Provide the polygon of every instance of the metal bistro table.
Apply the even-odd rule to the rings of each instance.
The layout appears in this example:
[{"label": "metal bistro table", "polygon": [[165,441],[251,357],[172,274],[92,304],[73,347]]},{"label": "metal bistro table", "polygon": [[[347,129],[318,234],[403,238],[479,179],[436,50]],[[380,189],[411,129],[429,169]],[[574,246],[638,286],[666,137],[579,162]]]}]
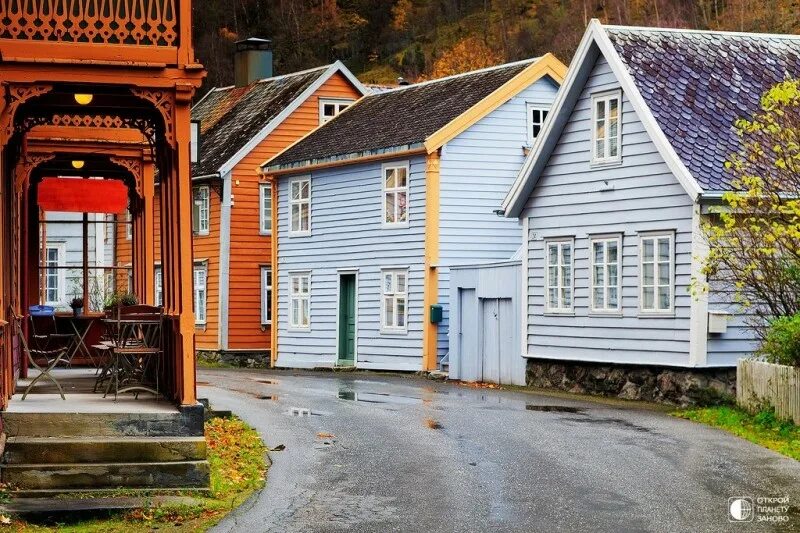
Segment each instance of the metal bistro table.
[{"label": "metal bistro table", "polygon": [[140,315],[140,317],[109,319],[103,319],[103,325],[111,332],[112,344],[109,348],[111,352],[111,361],[106,378],[108,382],[105,388],[104,397],[113,391],[115,401],[119,393],[134,392],[137,397],[139,392],[148,392],[157,396],[160,394],[158,378],[162,350],[161,343],[161,333],[162,317]]},{"label": "metal bistro table", "polygon": [[92,351],[86,343],[88,335],[95,324],[106,315],[102,313],[85,313],[78,315],[56,313],[56,320],[60,322],[69,322],[70,333],[74,334],[74,340],[65,359],[68,368],[72,365],[73,359],[77,356],[89,359],[94,367],[99,368]]}]

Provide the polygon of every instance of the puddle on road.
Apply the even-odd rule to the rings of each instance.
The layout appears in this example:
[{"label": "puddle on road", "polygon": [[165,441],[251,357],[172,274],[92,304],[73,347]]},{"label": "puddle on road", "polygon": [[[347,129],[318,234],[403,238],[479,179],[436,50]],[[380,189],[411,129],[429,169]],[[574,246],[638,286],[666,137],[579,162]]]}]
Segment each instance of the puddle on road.
[{"label": "puddle on road", "polygon": [[264,395],[254,394],[253,396],[258,399],[261,400],[266,400],[277,401],[279,396],[275,395]]},{"label": "puddle on road", "polygon": [[323,415],[320,413],[314,412],[309,408],[293,407],[286,413],[290,416],[300,417],[319,416]]},{"label": "puddle on road", "polygon": [[253,379],[254,382],[265,384],[272,385],[276,385],[279,383],[278,382],[274,380],[264,379]]},{"label": "puddle on road", "polygon": [[412,396],[397,395],[386,393],[362,392],[357,392],[346,389],[340,389],[337,395],[338,399],[363,403],[386,404],[404,404],[411,405],[424,403],[424,398]]},{"label": "puddle on road", "polygon": [[573,419],[570,419],[570,422],[587,424],[608,425],[618,426],[625,429],[630,429],[638,432],[647,433],[653,433],[653,431],[649,428],[635,424],[626,420],[615,418],[577,418]]},{"label": "puddle on road", "polygon": [[554,405],[546,405],[526,404],[525,409],[529,411],[549,412],[572,413],[582,413],[585,409],[575,407]]},{"label": "puddle on road", "polygon": [[196,381],[196,385],[201,386],[208,386],[209,384],[209,382],[200,381]]}]

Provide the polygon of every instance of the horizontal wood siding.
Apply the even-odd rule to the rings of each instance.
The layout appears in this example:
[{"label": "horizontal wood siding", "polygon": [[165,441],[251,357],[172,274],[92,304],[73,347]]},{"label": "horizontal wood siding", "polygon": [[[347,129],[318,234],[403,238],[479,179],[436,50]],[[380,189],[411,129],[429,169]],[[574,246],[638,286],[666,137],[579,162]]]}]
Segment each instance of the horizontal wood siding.
[{"label": "horizontal wood siding", "polygon": [[733,304],[733,295],[718,284],[711,282],[709,293],[709,311],[722,311],[730,313],[726,332],[722,334],[709,334],[707,350],[707,364],[711,366],[734,366],[739,359],[751,357],[758,344],[754,331],[748,327],[748,319],[753,317],[750,310],[743,309],[737,304]]},{"label": "horizontal wood siding", "polygon": [[228,319],[228,349],[266,350],[270,348],[270,329],[261,325],[261,266],[271,264],[271,236],[259,234],[259,179],[257,167],[315,128],[319,125],[319,98],[347,98],[355,100],[360,95],[345,77],[338,73],[328,80],[290,115],[257,146],[233,169],[231,190],[234,198],[231,214],[229,298]]},{"label": "horizontal wood siding", "polygon": [[460,264],[509,259],[519,249],[522,240],[518,221],[497,216],[494,211],[498,209],[513,183],[525,159],[523,148],[527,143],[527,102],[549,107],[554,99],[559,86],[548,77],[539,80],[477,122],[446,145],[442,152],[440,178],[440,228],[439,303],[444,306],[444,319],[438,329],[438,350],[440,358],[448,352],[449,306],[449,266]]},{"label": "horizontal wood siding", "polygon": [[[529,217],[530,230],[526,238],[528,249],[528,312],[527,355],[535,357],[609,362],[678,365],[687,365],[689,350],[691,233],[692,201],[662,159],[627,98],[623,94],[622,163],[615,166],[591,167],[591,94],[620,87],[604,58],[600,55],[556,148],[527,205],[524,215]],[[675,232],[675,316],[655,318],[639,316],[639,233],[648,231]],[[623,234],[622,272],[622,316],[597,316],[589,313],[589,234]],[[544,237],[574,237],[574,316],[544,315]],[[614,190],[600,192],[604,180],[608,180]]]},{"label": "horizontal wood siding", "polygon": [[[291,177],[280,178],[278,204],[279,260],[278,365],[285,366],[332,364],[336,362],[337,353],[338,269],[357,269],[357,365],[374,365],[388,369],[422,369],[422,324],[425,187],[425,156],[415,156],[411,158],[391,161],[410,161],[409,228],[383,229],[381,225],[383,215],[381,162],[348,165],[316,171],[311,176],[311,237],[289,237],[288,232],[288,190]],[[380,330],[381,286],[381,269],[386,267],[408,267],[408,332],[403,334],[383,334]],[[311,271],[310,327],[309,331],[295,331],[288,327],[288,278],[291,271]]]}]

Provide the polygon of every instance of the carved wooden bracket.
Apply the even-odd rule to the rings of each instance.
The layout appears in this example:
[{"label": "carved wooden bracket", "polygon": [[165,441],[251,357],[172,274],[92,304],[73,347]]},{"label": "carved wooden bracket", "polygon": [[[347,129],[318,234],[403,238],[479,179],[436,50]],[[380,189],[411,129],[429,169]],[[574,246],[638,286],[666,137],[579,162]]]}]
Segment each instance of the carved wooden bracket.
[{"label": "carved wooden bracket", "polygon": [[111,156],[109,159],[113,163],[128,170],[131,174],[134,180],[136,193],[140,198],[143,197],[143,187],[142,183],[143,179],[142,162],[140,158]]},{"label": "carved wooden bracket", "polygon": [[0,130],[3,136],[4,141],[11,137],[14,132],[14,120],[17,109],[23,104],[29,100],[47,93],[54,88],[50,85],[39,84],[31,85],[20,85],[14,84],[8,86],[6,107],[2,114]]},{"label": "carved wooden bracket", "polygon": [[18,166],[17,172],[15,178],[15,192],[19,195],[23,192],[24,188],[30,183],[30,177],[34,169],[35,169],[40,165],[55,158],[55,154],[27,154]]},{"label": "carved wooden bracket", "polygon": [[174,150],[176,145],[174,119],[175,95],[172,91],[163,89],[148,89],[132,88],[131,91],[134,95],[149,102],[158,110],[162,117],[164,122],[164,129],[165,139]]}]

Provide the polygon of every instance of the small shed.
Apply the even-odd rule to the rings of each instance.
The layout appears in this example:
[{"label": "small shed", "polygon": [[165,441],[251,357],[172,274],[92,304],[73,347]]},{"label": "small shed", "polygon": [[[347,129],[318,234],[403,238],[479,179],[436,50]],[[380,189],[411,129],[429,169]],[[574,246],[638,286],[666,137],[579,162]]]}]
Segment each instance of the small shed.
[{"label": "small shed", "polygon": [[522,357],[520,332],[521,284],[521,262],[512,260],[497,263],[455,266],[450,268],[449,378],[457,380],[519,385],[525,385],[526,360]]}]

